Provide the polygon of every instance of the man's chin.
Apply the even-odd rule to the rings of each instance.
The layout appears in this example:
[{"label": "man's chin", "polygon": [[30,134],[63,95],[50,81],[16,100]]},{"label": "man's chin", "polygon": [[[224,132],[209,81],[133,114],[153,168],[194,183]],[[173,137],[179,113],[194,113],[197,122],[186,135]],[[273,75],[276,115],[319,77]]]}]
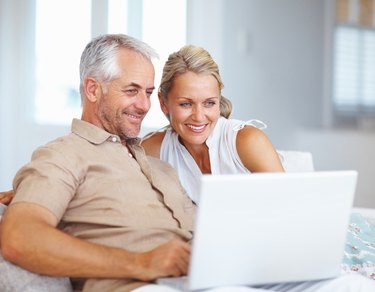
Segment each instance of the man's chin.
[{"label": "man's chin", "polygon": [[124,133],[127,138],[127,139],[131,139],[139,137],[140,133],[140,128],[136,128],[138,129],[135,129],[131,131],[130,132],[128,128],[127,131],[124,132]]}]

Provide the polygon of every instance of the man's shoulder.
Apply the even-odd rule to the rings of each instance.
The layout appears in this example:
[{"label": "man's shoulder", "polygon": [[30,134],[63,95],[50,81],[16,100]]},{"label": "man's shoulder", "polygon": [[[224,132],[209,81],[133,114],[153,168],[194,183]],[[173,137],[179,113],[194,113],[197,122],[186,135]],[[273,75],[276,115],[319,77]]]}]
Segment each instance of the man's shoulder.
[{"label": "man's shoulder", "polygon": [[55,150],[62,148],[71,147],[77,144],[79,144],[82,139],[81,139],[76,135],[72,133],[68,133],[68,134],[61,136],[49,141],[45,144],[38,147],[39,148],[44,148],[57,149]]},{"label": "man's shoulder", "polygon": [[58,156],[65,157],[70,157],[70,161],[75,154],[75,153],[79,154],[80,153],[84,153],[82,145],[83,139],[81,139],[77,136],[71,133],[66,135],[58,137],[48,142],[47,143],[36,148],[33,153],[33,158],[40,157],[40,156],[45,157],[50,157],[50,158]]}]

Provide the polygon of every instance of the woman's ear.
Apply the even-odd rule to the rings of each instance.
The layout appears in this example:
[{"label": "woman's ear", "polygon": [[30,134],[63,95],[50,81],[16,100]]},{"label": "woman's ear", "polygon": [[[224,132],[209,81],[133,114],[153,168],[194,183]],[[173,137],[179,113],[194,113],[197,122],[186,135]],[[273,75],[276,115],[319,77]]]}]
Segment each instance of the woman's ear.
[{"label": "woman's ear", "polygon": [[101,95],[100,84],[93,78],[89,77],[85,79],[84,84],[84,92],[87,99],[91,102],[95,102],[98,100],[100,93]]},{"label": "woman's ear", "polygon": [[160,105],[160,107],[163,112],[167,117],[169,116],[168,109],[167,105],[166,105],[161,93],[162,92],[158,92],[158,97]]}]

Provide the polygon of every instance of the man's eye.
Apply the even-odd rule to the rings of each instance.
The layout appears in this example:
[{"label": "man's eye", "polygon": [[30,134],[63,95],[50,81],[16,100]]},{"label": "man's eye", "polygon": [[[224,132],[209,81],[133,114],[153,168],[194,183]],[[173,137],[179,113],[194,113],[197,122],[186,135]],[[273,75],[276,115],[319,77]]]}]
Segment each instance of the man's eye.
[{"label": "man's eye", "polygon": [[146,93],[149,98],[152,94],[153,92],[153,90],[149,90],[147,91],[146,92]]},{"label": "man's eye", "polygon": [[138,90],[136,89],[127,89],[125,92],[130,95],[136,95],[138,92]]}]

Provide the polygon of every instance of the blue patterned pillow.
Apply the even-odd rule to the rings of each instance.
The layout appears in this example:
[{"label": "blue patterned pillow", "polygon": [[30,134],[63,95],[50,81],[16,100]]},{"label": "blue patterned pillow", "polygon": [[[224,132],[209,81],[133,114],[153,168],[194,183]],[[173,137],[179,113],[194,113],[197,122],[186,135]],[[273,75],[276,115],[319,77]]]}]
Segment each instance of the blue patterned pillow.
[{"label": "blue patterned pillow", "polygon": [[375,226],[369,222],[359,213],[352,213],[348,229],[347,238],[342,266],[344,273],[358,273],[375,280]]}]

